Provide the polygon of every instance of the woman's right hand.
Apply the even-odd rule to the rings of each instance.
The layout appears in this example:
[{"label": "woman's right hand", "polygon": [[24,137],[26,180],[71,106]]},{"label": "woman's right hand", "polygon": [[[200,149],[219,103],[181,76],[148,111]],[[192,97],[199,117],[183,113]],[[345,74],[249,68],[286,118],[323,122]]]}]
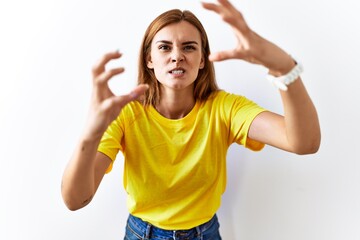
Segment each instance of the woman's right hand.
[{"label": "woman's right hand", "polygon": [[128,103],[136,99],[140,96],[148,89],[147,85],[143,84],[136,87],[128,94],[117,96],[110,90],[108,83],[111,78],[123,72],[125,68],[121,67],[106,70],[106,64],[112,60],[121,58],[122,54],[116,51],[105,54],[92,68],[93,88],[88,118],[84,134],[86,139],[100,138],[103,134],[111,122],[116,119],[123,107]]}]

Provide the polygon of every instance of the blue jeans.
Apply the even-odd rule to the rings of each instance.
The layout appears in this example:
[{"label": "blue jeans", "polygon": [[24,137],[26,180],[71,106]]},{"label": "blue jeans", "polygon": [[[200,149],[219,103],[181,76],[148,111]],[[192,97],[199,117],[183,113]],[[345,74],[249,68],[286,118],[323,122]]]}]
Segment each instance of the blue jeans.
[{"label": "blue jeans", "polygon": [[209,221],[205,223],[191,229],[187,230],[165,230],[154,226],[149,223],[145,222],[138,218],[130,214],[127,222],[125,236],[124,240],[221,240],[219,229],[219,223],[216,215]]}]

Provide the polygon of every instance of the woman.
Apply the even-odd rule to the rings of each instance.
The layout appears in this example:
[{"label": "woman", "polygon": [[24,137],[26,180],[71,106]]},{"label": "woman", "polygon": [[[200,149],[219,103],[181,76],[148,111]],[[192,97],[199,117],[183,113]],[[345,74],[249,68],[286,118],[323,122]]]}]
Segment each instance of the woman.
[{"label": "woman", "polygon": [[[120,67],[105,71],[105,66],[109,61],[122,57],[118,51],[108,53],[93,67],[93,91],[87,126],[64,173],[62,185],[63,198],[69,209],[74,210],[84,207],[91,201],[105,173],[110,171],[119,150],[123,152],[125,160],[124,175],[124,186],[128,194],[127,205],[130,213],[124,239],[220,239],[219,226],[216,215],[226,183],[225,160],[228,147],[235,142],[253,150],[261,150],[265,144],[298,154],[316,153],[320,144],[320,129],[316,110],[300,78],[301,66],[279,47],[264,39],[249,28],[240,12],[226,0],[218,0],[218,4],[202,3],[204,8],[216,12],[233,28],[238,41],[237,47],[232,50],[211,54],[206,33],[198,19],[189,11],[171,10],[160,15],[150,24],[143,39],[139,60],[139,84],[131,93],[121,96],[115,96],[108,87],[108,81],[114,76],[122,73],[124,69]],[[215,81],[213,62],[228,59],[240,59],[267,67],[274,83],[279,87],[284,109],[284,116],[265,110],[244,97],[231,94],[219,90]]]}]

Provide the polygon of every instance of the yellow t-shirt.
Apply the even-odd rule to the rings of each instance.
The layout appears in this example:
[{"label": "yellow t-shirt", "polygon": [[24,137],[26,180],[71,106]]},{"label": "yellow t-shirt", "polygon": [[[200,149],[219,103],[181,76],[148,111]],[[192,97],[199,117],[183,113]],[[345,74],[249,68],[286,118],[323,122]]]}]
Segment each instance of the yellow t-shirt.
[{"label": "yellow t-shirt", "polygon": [[[183,118],[175,120],[165,118],[161,115],[151,106],[144,108],[142,104],[136,101],[130,103],[124,107],[119,116],[108,128],[101,141],[98,150],[114,160],[119,150],[123,152],[125,161],[124,170],[124,187],[127,193],[127,206],[130,213],[158,227],[165,229],[188,229],[206,222],[211,219],[220,206],[221,196],[225,190],[226,182],[226,158],[228,147],[235,142],[255,151],[263,148],[264,144],[248,139],[247,134],[252,120],[261,112],[266,111],[244,97],[219,91],[204,102],[197,102],[191,112]],[[112,165],[107,172],[111,171]]]}]

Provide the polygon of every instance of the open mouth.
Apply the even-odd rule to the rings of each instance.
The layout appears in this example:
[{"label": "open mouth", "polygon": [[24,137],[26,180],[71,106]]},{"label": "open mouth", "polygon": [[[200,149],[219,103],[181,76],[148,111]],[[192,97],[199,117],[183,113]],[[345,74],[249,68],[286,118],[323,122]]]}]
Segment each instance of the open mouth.
[{"label": "open mouth", "polygon": [[173,74],[181,74],[185,72],[182,70],[174,70],[170,72]]},{"label": "open mouth", "polygon": [[180,75],[185,73],[185,70],[180,68],[176,68],[178,69],[174,69],[168,72],[174,75]]}]

